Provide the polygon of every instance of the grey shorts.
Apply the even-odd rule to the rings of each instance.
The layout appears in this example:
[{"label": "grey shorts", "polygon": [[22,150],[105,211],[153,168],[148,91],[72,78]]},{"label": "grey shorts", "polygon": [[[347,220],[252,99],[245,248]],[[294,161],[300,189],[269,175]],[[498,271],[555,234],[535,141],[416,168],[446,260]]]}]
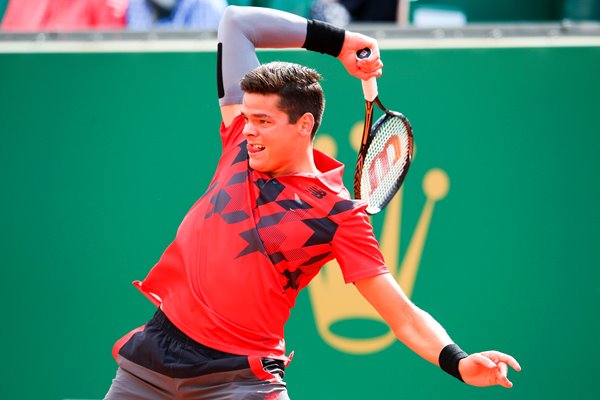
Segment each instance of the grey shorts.
[{"label": "grey shorts", "polygon": [[148,323],[129,338],[118,351],[117,360],[119,367],[105,400],[177,399],[244,400],[289,400],[284,379],[284,365],[283,361],[266,358],[242,356],[225,353],[204,346],[192,340],[172,324],[160,310]]}]

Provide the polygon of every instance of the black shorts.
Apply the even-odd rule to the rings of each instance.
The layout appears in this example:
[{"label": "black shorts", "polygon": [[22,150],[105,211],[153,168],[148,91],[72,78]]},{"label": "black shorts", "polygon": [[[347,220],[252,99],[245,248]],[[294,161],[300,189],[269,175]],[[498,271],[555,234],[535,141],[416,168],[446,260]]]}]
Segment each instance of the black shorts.
[{"label": "black shorts", "polygon": [[212,399],[218,400],[233,399],[270,399],[289,400],[284,379],[284,361],[252,356],[235,355],[209,348],[191,339],[171,323],[159,309],[152,319],[141,329],[135,332],[122,346],[118,351],[117,360],[119,367],[117,374],[105,399],[113,400],[122,399],[132,400],[139,399]]}]

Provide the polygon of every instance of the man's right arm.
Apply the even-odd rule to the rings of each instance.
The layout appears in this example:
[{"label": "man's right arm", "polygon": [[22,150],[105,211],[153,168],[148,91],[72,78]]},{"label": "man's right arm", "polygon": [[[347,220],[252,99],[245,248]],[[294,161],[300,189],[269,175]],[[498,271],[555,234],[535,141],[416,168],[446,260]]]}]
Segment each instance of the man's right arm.
[{"label": "man's right arm", "polygon": [[243,95],[240,86],[241,79],[248,72],[259,66],[259,61],[256,54],[255,48],[300,48],[304,42],[306,34],[307,20],[295,15],[277,10],[264,8],[228,6],[221,20],[218,31],[218,42],[217,81],[220,107],[225,127],[239,114]]},{"label": "man's right arm", "polygon": [[[338,57],[351,75],[363,79],[381,75],[381,64],[377,43],[374,39],[354,32],[344,31],[318,21],[309,21],[302,17],[281,11],[265,8],[228,6],[220,23],[218,33],[218,47],[217,80],[220,106],[224,124],[228,126],[239,113],[243,95],[239,85],[240,81],[245,74],[260,65],[254,49],[259,48],[304,48],[329,54]],[[366,47],[373,49],[373,55],[367,60],[356,60],[355,52]]]}]

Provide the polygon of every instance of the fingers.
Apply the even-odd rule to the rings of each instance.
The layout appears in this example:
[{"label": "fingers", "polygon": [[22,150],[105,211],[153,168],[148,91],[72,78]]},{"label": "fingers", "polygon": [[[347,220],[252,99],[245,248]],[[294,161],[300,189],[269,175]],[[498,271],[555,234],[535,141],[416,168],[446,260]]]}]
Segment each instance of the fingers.
[{"label": "fingers", "polygon": [[508,388],[512,388],[513,386],[512,382],[509,380],[507,376],[508,370],[507,364],[503,362],[501,362],[497,364],[496,375],[496,384]]},{"label": "fingers", "polygon": [[357,66],[359,70],[366,74],[370,77],[379,77],[382,75],[383,63],[379,55],[374,55],[372,54],[369,58],[357,60]]},{"label": "fingers", "polygon": [[502,376],[506,377],[508,373],[508,367],[506,363],[502,362],[501,362],[497,364],[499,370]]},{"label": "fingers", "polygon": [[471,374],[466,382],[479,386],[487,386],[498,385],[507,388],[512,388],[513,384],[508,378],[508,365],[514,361],[516,371],[521,369],[513,358],[505,354],[493,351],[487,351],[489,352],[475,353],[466,358],[472,362],[471,368],[468,368],[464,371],[468,374],[470,369]]},{"label": "fingers", "polygon": [[[367,36],[354,32],[346,31],[344,43],[341,51],[338,57],[350,74],[363,80],[375,77],[380,77],[382,73],[383,64],[381,60],[378,46],[376,40]],[[371,55],[367,58],[359,60],[356,56],[356,52],[365,48],[371,49]]]},{"label": "fingers", "polygon": [[508,378],[508,364],[516,371],[521,371],[521,367],[517,361],[511,356],[500,352],[494,351],[490,351],[481,353],[479,353],[493,363],[496,370],[495,383],[501,386],[508,388],[512,388],[513,384]]},{"label": "fingers", "polygon": [[511,366],[514,370],[519,372],[522,368],[515,358],[507,354],[496,351],[489,351],[485,352],[480,353],[487,357],[496,363],[502,362],[507,364]]},{"label": "fingers", "polygon": [[509,355],[503,354],[504,358],[501,360],[509,364],[514,370],[519,372],[522,369],[520,365],[517,361],[516,359]]},{"label": "fingers", "polygon": [[[359,37],[364,40],[358,43],[359,47],[363,48],[367,47],[372,51],[369,57],[361,59],[357,59],[357,66],[359,70],[366,74],[370,77],[380,77],[382,74],[383,62],[382,62],[377,42],[370,38],[362,35]],[[365,46],[361,46],[364,42]]]},{"label": "fingers", "polygon": [[469,356],[470,359],[477,364],[489,369],[496,368],[497,366],[490,358],[486,356],[482,353],[474,353]]}]

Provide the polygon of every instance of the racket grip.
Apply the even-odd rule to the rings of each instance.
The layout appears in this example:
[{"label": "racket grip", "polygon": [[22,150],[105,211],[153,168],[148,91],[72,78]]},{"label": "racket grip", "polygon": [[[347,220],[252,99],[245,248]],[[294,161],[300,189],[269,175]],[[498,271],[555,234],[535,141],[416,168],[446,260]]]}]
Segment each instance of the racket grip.
[{"label": "racket grip", "polygon": [[365,100],[372,102],[376,99],[378,95],[378,91],[377,82],[375,77],[374,77],[367,80],[363,80],[362,83],[362,87]]},{"label": "racket grip", "polygon": [[[378,95],[378,91],[376,79],[374,77],[367,80],[363,80],[362,83],[363,92],[365,99],[370,102],[373,102]],[[365,59],[371,56],[371,48],[365,48],[356,52],[357,59]]]}]

